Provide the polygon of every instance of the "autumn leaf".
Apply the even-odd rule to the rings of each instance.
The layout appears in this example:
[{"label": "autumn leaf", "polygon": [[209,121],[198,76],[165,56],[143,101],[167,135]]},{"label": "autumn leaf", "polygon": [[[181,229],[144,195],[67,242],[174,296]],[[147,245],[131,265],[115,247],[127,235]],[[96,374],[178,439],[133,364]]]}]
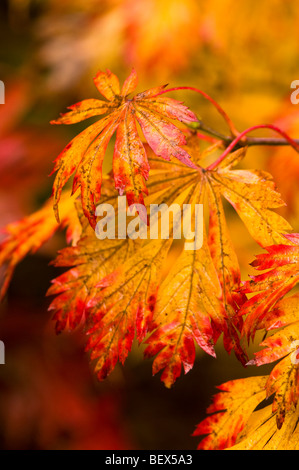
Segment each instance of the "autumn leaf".
[{"label": "autumn leaf", "polygon": [[267,337],[259,345],[265,348],[255,353],[255,358],[248,362],[248,365],[255,365],[259,366],[281,360],[275,366],[267,379],[266,386],[267,398],[274,394],[272,411],[276,416],[277,429],[281,428],[288,413],[294,411],[299,397],[299,370],[297,356],[299,331],[298,310],[298,293],[290,297],[284,297],[299,281],[298,272],[298,234],[292,234],[286,238],[294,245],[275,245],[267,248],[268,253],[258,255],[256,261],[252,263],[257,269],[263,270],[270,269],[262,275],[254,276],[252,280],[246,283],[242,290],[248,293],[258,293],[245,303],[240,310],[240,315],[246,315],[243,332],[248,337],[254,337],[257,330],[266,329]]},{"label": "autumn leaf", "polygon": [[[218,149],[217,144],[201,154],[194,143],[194,135],[188,131],[184,134],[185,144],[180,151],[193,155],[194,169],[180,160],[159,159],[147,143],[142,148],[136,138],[136,124],[129,109],[125,108],[117,130],[119,137],[115,152],[119,155],[129,155],[121,140],[126,136],[130,145],[146,152],[150,157],[151,174],[147,184],[149,194],[146,199],[147,208],[150,203],[163,204],[169,207],[175,203],[182,209],[187,203],[191,208],[191,219],[195,217],[195,205],[208,203],[209,213],[208,227],[202,227],[202,247],[192,246],[190,250],[183,249],[173,267],[162,275],[174,234],[178,227],[170,224],[170,238],[165,240],[98,240],[91,226],[83,224],[81,237],[76,246],[66,248],[58,255],[55,265],[72,268],[55,280],[48,293],[57,296],[51,303],[57,332],[73,329],[82,324],[88,336],[87,347],[99,378],[103,378],[111,372],[119,359],[123,363],[129,352],[135,335],[140,343],[146,341],[145,357],[154,357],[153,372],[163,371],[161,378],[169,388],[180,375],[182,366],[186,374],[193,366],[196,352],[196,344],[209,354],[215,355],[214,346],[222,333],[225,349],[229,352],[234,351],[239,360],[244,364],[249,360],[240,335],[243,325],[242,315],[237,314],[246,300],[244,291],[238,291],[241,276],[237,258],[227,227],[222,198],[226,198],[236,209],[255,240],[260,244],[266,232],[269,240],[273,241],[282,239],[294,243],[282,235],[288,226],[272,209],[281,204],[281,200],[272,183],[269,175],[248,170],[236,170],[232,169],[245,157],[246,147],[235,151],[213,169],[203,168],[204,156]],[[107,99],[118,90],[118,81],[115,76],[100,74],[97,82]],[[102,201],[109,202],[116,208],[116,194],[113,190],[113,179],[106,176],[101,185]],[[114,111],[100,121],[82,133],[91,136],[95,128],[118,118]],[[134,188],[143,183],[137,172],[133,179],[128,182],[128,195],[134,199]],[[123,93],[127,93],[135,86],[133,74],[123,85]],[[170,99],[163,103],[168,113],[179,112]],[[115,175],[123,173],[122,162],[115,158]],[[77,169],[74,181],[74,192],[80,186],[80,178]],[[82,158],[85,163],[89,160],[90,147]],[[261,231],[251,229],[254,225],[265,225]],[[143,93],[143,97],[157,93],[157,90]],[[99,138],[102,143],[107,142],[106,137],[101,134]],[[160,97],[157,104],[152,101],[150,106],[160,106]],[[87,186],[81,185],[81,193],[87,191]],[[78,156],[74,152],[72,162]],[[116,179],[120,189],[121,180]],[[186,109],[180,109],[180,113],[185,113]],[[74,139],[83,139],[80,135]]]},{"label": "autumn leaf", "polygon": [[[227,313],[223,300],[220,277],[217,272],[218,266],[214,266],[204,229],[203,230],[203,246],[199,249],[184,250],[159,288],[156,306],[153,319],[153,325],[154,331],[146,341],[145,357],[156,356],[153,365],[153,372],[157,373],[164,368],[161,379],[169,388],[180,375],[182,366],[186,374],[193,367],[195,356],[195,344],[199,345],[207,353],[215,356],[214,346],[219,336],[223,331],[226,349],[231,352],[232,348],[243,363],[247,362],[247,357],[239,341],[238,331],[240,318],[231,312]],[[194,205],[202,203],[204,199],[205,189],[208,184],[206,171],[197,172],[175,162],[163,162],[151,157],[151,175],[148,185],[151,191],[158,189],[160,201],[169,205],[176,201],[180,193],[182,198],[179,204],[191,204],[194,219]],[[244,300],[244,296],[236,294],[240,303]],[[240,276],[236,273],[235,282],[237,283]],[[203,155],[197,155],[198,162]],[[217,203],[221,204],[220,194]],[[235,328],[233,322],[237,319]],[[233,329],[234,335],[230,340]],[[227,285],[227,278],[223,282]],[[236,255],[229,253],[232,257]]]},{"label": "autumn leaf", "polygon": [[[214,345],[222,332],[225,347],[228,352],[233,350],[240,361],[245,364],[248,360],[244,345],[239,337],[244,322],[238,312],[247,299],[243,291],[238,291],[241,278],[240,270],[236,254],[228,232],[222,201],[222,197],[226,198],[236,210],[256,242],[262,245],[265,240],[287,240],[283,234],[291,228],[288,223],[272,210],[284,204],[279,195],[269,174],[251,170],[236,170],[232,169],[245,157],[246,147],[232,153],[213,170],[203,169],[197,171],[184,167],[177,167],[175,162],[164,162],[159,174],[157,162],[153,167],[153,173],[149,181],[149,188],[152,180],[160,176],[162,181],[168,172],[163,169],[169,167],[168,175],[179,174],[183,188],[189,174],[189,184],[192,188],[192,193],[197,202],[203,202],[206,192],[210,210],[208,240],[203,234],[203,245],[199,250],[183,251],[179,258],[160,287],[153,319],[156,329],[147,340],[146,357],[156,356],[153,365],[154,374],[163,369],[161,378],[168,387],[172,385],[181,372],[182,365],[186,374],[193,366],[195,357],[194,341],[209,354],[214,355]],[[177,185],[175,177],[168,177],[168,195]],[[164,203],[162,184],[160,197]]]},{"label": "autumn leaf", "polygon": [[237,438],[247,423],[251,415],[255,409],[265,398],[265,384],[267,379],[266,375],[261,377],[252,377],[230,381],[216,388],[222,391],[214,396],[212,405],[207,409],[207,413],[210,415],[199,424],[193,434],[193,436],[202,436],[206,435],[199,444],[198,449],[203,450],[221,450],[231,448],[236,442]]},{"label": "autumn leaf", "polygon": [[78,242],[77,246],[67,247],[61,250],[53,264],[57,266],[71,267],[71,269],[58,277],[53,281],[53,285],[48,290],[47,295],[58,295],[52,302],[49,309],[55,312],[53,318],[56,323],[56,332],[59,333],[65,330],[70,331],[77,327],[85,318],[88,300],[92,299],[96,291],[96,285],[99,280],[106,275],[106,263],[111,260],[121,262],[126,259],[127,254],[126,250],[122,250],[124,242],[114,240],[101,246],[93,231],[91,230]]},{"label": "autumn leaf", "polygon": [[[96,248],[98,242],[91,228],[88,237],[73,248],[66,248],[59,256],[56,262],[58,266],[73,266],[71,270],[53,282],[48,294],[59,294],[50,307],[55,311],[56,329],[74,328],[82,321],[88,334],[87,348],[96,364],[97,375],[102,378],[112,371],[118,359],[123,363],[130,350],[135,333],[139,342],[145,341],[145,357],[154,358],[153,373],[162,372],[161,378],[167,387],[171,386],[180,375],[183,366],[185,374],[193,367],[197,345],[210,355],[215,356],[214,346],[222,333],[225,349],[229,352],[234,351],[239,360],[244,364],[249,361],[240,335],[244,322],[238,312],[247,299],[244,293],[239,291],[241,275],[237,257],[230,237],[223,206],[222,197],[228,195],[233,204],[233,197],[238,197],[240,202],[239,212],[249,229],[260,218],[260,223],[267,225],[267,237],[272,240],[283,236],[284,219],[275,219],[271,207],[281,201],[272,186],[267,190],[264,175],[248,171],[232,170],[245,156],[247,149],[240,149],[233,153],[214,170],[206,170],[198,164],[205,162],[202,154],[193,157],[197,165],[194,169],[177,160],[173,161],[161,160],[145,145],[146,151],[150,157],[151,174],[147,185],[149,193],[146,199],[147,207],[151,202],[168,206],[190,204],[193,220],[196,204],[204,204],[208,199],[209,215],[208,235],[204,226],[201,247],[192,246],[190,250],[183,249],[163,280],[158,272],[166,262],[175,225],[170,225],[170,240],[140,240],[137,244],[131,240],[102,240],[100,248]],[[186,152],[193,153],[194,139],[186,134]],[[116,203],[116,197],[113,193],[113,181],[108,179],[107,183],[110,193],[110,202]],[[257,242],[261,242],[262,234],[251,231]],[[117,132],[122,132],[126,117]],[[250,189],[254,196],[249,199]],[[90,245],[90,256],[86,246]],[[277,229],[276,220],[280,221]]]},{"label": "autumn leaf", "polygon": [[134,241],[129,239],[121,240],[98,240],[91,227],[87,225],[82,240],[74,247],[68,247],[62,250],[55,261],[56,266],[72,266],[70,270],[56,278],[48,291],[48,295],[57,295],[50,305],[50,310],[55,312],[53,319],[56,321],[56,331],[60,332],[66,329],[71,330],[84,323],[87,339],[86,349],[90,354],[91,361],[95,363],[95,371],[99,379],[104,379],[114,368],[118,360],[123,364],[132,346],[135,333],[139,342],[145,337],[150,325],[161,275],[161,266],[171,244],[171,240],[164,240],[163,244],[159,240],[151,242],[139,249],[134,246]]},{"label": "autumn leaf", "polygon": [[293,229],[286,220],[273,210],[286,205],[277,191],[271,175],[267,172],[256,170],[232,170],[231,168],[239,162],[239,157],[227,165],[226,161],[223,162],[225,167],[220,166],[217,172],[211,174],[212,183],[220,188],[222,194],[234,208],[244,223],[253,239],[263,247],[276,243],[287,243],[284,235]]},{"label": "autumn leaf", "polygon": [[[101,380],[111,373],[118,361],[124,362],[132,346],[135,335],[140,343],[149,330],[156,299],[156,295],[161,276],[161,266],[171,244],[171,240],[135,241],[127,237],[123,239],[99,240],[89,224],[83,224],[82,235],[76,246],[67,247],[60,251],[54,263],[55,265],[71,268],[54,280],[47,294],[56,296],[48,309],[54,312],[53,319],[55,320],[57,333],[83,325],[87,340],[86,348],[95,367],[96,375]],[[117,218],[117,198],[113,188],[112,179],[107,179],[103,188],[103,202],[109,202],[115,209]]]},{"label": "autumn leaf", "polygon": [[[226,325],[224,339],[225,347],[228,352],[234,349],[237,355],[244,364],[246,361],[246,356],[244,353],[244,346],[241,348],[239,333],[242,329],[242,318],[238,314],[240,308],[246,300],[246,295],[237,291],[241,281],[241,273],[237,257],[229,234],[223,204],[221,198],[221,190],[209,179],[207,183],[209,199],[209,235],[208,242],[211,255],[216,269],[223,293],[223,301],[226,313],[229,319]],[[243,155],[244,151],[238,151],[237,153]]]},{"label": "autumn leaf", "polygon": [[118,77],[107,69],[107,72],[98,72],[94,80],[97,89],[107,101],[92,99],[85,100],[70,107],[70,111],[64,114],[58,119],[50,122],[54,124],[69,124],[78,122],[93,116],[106,114],[106,116],[86,129],[71,141],[56,159],[54,170],[57,172],[53,186],[54,208],[57,219],[59,218],[58,211],[58,205],[62,188],[74,172],[73,192],[80,187],[83,211],[93,227],[95,226],[95,203],[100,199],[102,178],[102,164],[107,146],[113,134],[117,130],[115,149],[113,159],[113,168],[115,185],[121,195],[126,191],[129,203],[143,203],[143,195],[147,193],[145,182],[149,174],[149,166],[146,153],[136,127],[137,120],[145,138],[155,154],[167,160],[174,156],[192,169],[197,167],[190,159],[190,155],[182,147],[187,142],[184,133],[173,124],[170,119],[185,122],[193,122],[198,120],[194,113],[177,100],[157,96],[166,86],[156,87],[136,95],[131,99],[127,98],[135,89],[137,85],[137,75],[134,69],[120,88]]},{"label": "autumn leaf", "polygon": [[86,350],[90,352],[90,359],[95,362],[95,371],[99,379],[104,379],[114,368],[118,360],[123,364],[132,346],[135,334],[139,343],[143,340],[151,327],[152,317],[155,306],[157,292],[161,279],[161,266],[168,252],[171,241],[166,239],[162,245],[160,241],[151,242],[146,246],[136,252],[118,269],[103,279],[97,284],[98,292],[92,300],[92,306],[87,323],[88,327],[88,338]]},{"label": "autumn leaf", "polygon": [[266,385],[269,380],[268,376],[260,376],[230,381],[218,387],[221,391],[213,397],[213,402],[207,410],[208,415],[197,427],[192,436],[204,436],[198,446],[198,450],[290,450],[298,448],[298,403],[295,403],[292,409],[286,412],[284,426],[280,428],[277,425],[277,412],[273,410],[273,405],[267,405]]},{"label": "autumn leaf", "polygon": [[74,204],[74,199],[63,193],[61,204],[61,223],[58,224],[53,214],[52,205],[50,200],[39,210],[17,222],[9,224],[5,228],[6,238],[0,243],[0,265],[5,265],[5,278],[1,290],[0,298],[2,299],[6,292],[17,264],[29,253],[34,253],[48,240],[52,237],[59,227],[67,227],[67,241],[75,243],[80,236],[81,229]]},{"label": "autumn leaf", "polygon": [[244,430],[244,435],[240,436],[240,441],[228,450],[238,450],[298,450],[299,434],[298,423],[299,411],[298,404],[294,412],[287,413],[285,420],[285,424],[280,430],[277,427],[275,414],[272,413],[271,404],[270,406],[254,412],[248,423],[248,425]]},{"label": "autumn leaf", "polygon": [[276,419],[278,430],[282,427],[287,413],[294,410],[299,398],[299,387],[298,344],[299,331],[298,308],[298,293],[292,296],[284,298],[275,304],[275,308],[269,310],[263,322],[263,326],[270,335],[260,343],[260,346],[265,348],[255,353],[255,358],[249,361],[248,365],[255,365],[259,366],[281,360],[275,366],[271,372],[267,381],[266,386],[267,398],[274,394],[272,412],[276,414]]},{"label": "autumn leaf", "polygon": [[[83,324],[88,338],[86,348],[90,353],[90,358],[95,364],[95,369],[99,379],[104,379],[113,369],[117,361],[124,362],[131,348],[135,333],[139,342],[143,340],[148,332],[153,330],[156,324],[153,319],[158,289],[161,283],[162,267],[171,245],[172,239],[141,241],[137,244],[128,238],[124,240],[98,240],[89,225],[84,230],[82,238],[75,247],[68,247],[62,250],[55,261],[56,266],[67,266],[72,268],[54,280],[47,295],[58,295],[51,303],[50,310],[55,312],[54,317],[57,332]],[[152,161],[154,168],[152,181],[149,182],[153,194],[165,191],[165,182],[162,175],[174,184],[173,191],[166,183],[167,197],[166,202],[170,204],[181,197],[181,204],[192,191],[193,187],[190,183],[190,175],[184,179],[185,166],[181,164],[177,173],[170,178],[169,167],[165,172],[163,161],[159,172],[159,161]],[[220,288],[212,261],[210,259],[210,268],[220,296]],[[209,322],[209,316],[206,312],[206,320],[198,320],[202,327]],[[197,325],[196,330],[197,339],[202,336]],[[220,312],[224,315],[223,308],[218,300]],[[115,196],[109,200],[115,205]],[[197,172],[193,172],[193,179],[197,177]],[[211,326],[207,332],[212,335]],[[195,300],[196,289],[192,294]],[[176,167],[170,161],[169,166]],[[207,288],[211,288],[206,280]]]},{"label": "autumn leaf", "polygon": [[[224,330],[226,314],[221,299],[221,289],[206,241],[204,238],[203,247],[189,250],[184,249],[178,260],[170,271],[167,277],[160,287],[154,317],[154,323],[157,328],[146,342],[148,344],[145,353],[146,358],[156,355],[153,365],[153,374],[164,368],[161,379],[167,387],[171,386],[181,373],[182,364],[186,374],[193,366],[195,358],[195,342],[207,353],[215,357],[214,343],[218,337],[218,332]],[[194,204],[201,204],[203,194],[203,181],[196,186],[189,202],[192,206],[192,212],[194,217]]]},{"label": "autumn leaf", "polygon": [[285,295],[298,283],[299,279],[298,261],[299,259],[299,238],[298,234],[292,234],[285,237],[285,244],[272,245],[265,248],[267,253],[258,255],[252,265],[256,269],[265,271],[264,273],[256,276],[252,276],[251,280],[244,283],[241,289],[243,293],[255,294],[241,308],[239,315],[245,317],[243,332],[247,339],[254,338],[256,330],[262,327],[264,318],[277,301]]},{"label": "autumn leaf", "polygon": [[[172,239],[143,241],[123,240],[98,240],[90,226],[84,228],[82,239],[75,247],[68,247],[61,251],[54,263],[58,266],[67,266],[72,268],[54,280],[48,294],[57,296],[51,303],[50,310],[54,311],[57,332],[67,329],[72,329],[80,324],[84,324],[87,340],[87,348],[99,379],[105,378],[113,369],[118,359],[123,363],[131,348],[134,336],[141,342],[154,327],[153,319],[158,289],[161,283],[162,267],[171,245]],[[190,174],[185,175],[185,165],[178,163],[177,173],[169,174],[169,167],[176,168],[175,163],[159,161],[156,156],[151,162],[153,173],[149,186],[152,194],[157,197],[165,193],[164,201],[170,204],[180,198],[182,203],[194,187],[190,182]],[[116,195],[104,200],[111,202],[116,209]],[[197,172],[193,170],[191,177],[196,185]],[[173,183],[173,188],[169,188],[169,182]],[[110,180],[110,190],[112,187],[112,180]]]}]

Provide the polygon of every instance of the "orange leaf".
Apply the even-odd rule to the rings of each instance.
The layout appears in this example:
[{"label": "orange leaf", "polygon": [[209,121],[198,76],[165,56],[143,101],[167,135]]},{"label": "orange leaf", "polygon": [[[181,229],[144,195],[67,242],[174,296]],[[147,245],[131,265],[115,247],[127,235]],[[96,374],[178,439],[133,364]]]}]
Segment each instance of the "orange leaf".
[{"label": "orange leaf", "polygon": [[86,349],[90,352],[91,360],[96,362],[95,370],[99,379],[104,379],[113,369],[118,360],[123,364],[131,348],[135,334],[139,343],[143,340],[151,325],[157,290],[161,279],[161,266],[169,249],[171,241],[164,239],[164,243],[153,241],[144,246],[127,259],[125,263],[97,284],[98,292],[91,301],[92,305],[87,324],[89,328],[86,334],[89,336]]},{"label": "orange leaf", "polygon": [[56,120],[53,120],[49,123],[54,124],[71,124],[76,123],[93,116],[104,114],[111,108],[111,105],[107,102],[99,100],[93,99],[86,99],[67,108],[72,110],[66,113],[60,115],[62,116]]},{"label": "orange leaf", "polygon": [[95,370],[99,379],[103,379],[112,372],[118,360],[123,364],[130,350],[136,333],[139,342],[143,340],[150,327],[157,289],[160,282],[161,272],[161,266],[170,246],[171,240],[166,240],[162,243],[158,240],[149,242],[138,249],[135,243],[131,240],[98,240],[89,225],[84,230],[84,235],[77,246],[64,248],[60,253],[55,261],[55,265],[72,267],[71,269],[54,280],[52,286],[48,291],[48,295],[57,295],[49,307],[55,312],[56,329],[58,333],[65,329],[71,330],[84,323],[88,337],[86,349],[90,354],[91,361],[95,362]]},{"label": "orange leaf", "polygon": [[238,436],[243,429],[257,405],[262,402],[265,397],[265,385],[267,377],[263,376],[261,377],[251,377],[228,382],[217,387],[222,391],[213,397],[213,404],[208,407],[207,412],[210,416],[203,420],[197,427],[192,436],[199,436],[206,435],[197,448],[201,450],[221,450],[232,447],[236,442]]},{"label": "orange leaf", "polygon": [[144,183],[148,178],[149,170],[149,166],[145,150],[138,134],[135,120],[132,114],[128,108],[123,119],[118,128],[116,141],[113,158],[113,170],[115,185],[121,195],[126,190],[129,206],[135,202],[144,204],[142,193],[147,194],[147,189]]},{"label": "orange leaf", "polygon": [[[17,222],[8,225],[4,228],[8,236],[0,245],[0,265],[7,265],[5,273],[5,280],[1,289],[0,298],[4,297],[16,265],[29,253],[35,253],[57,230],[59,226],[53,214],[51,202],[49,201],[39,210]],[[68,197],[64,193],[61,204],[61,227],[68,226],[67,237],[68,241],[72,240],[76,241],[80,234],[80,227],[76,211],[74,205],[74,199]]]},{"label": "orange leaf", "polygon": [[299,280],[299,271],[298,267],[299,257],[299,246],[296,234],[285,237],[286,243],[294,241],[295,245],[273,245],[266,248],[267,254],[258,255],[252,265],[259,270],[269,270],[266,272],[256,276],[252,276],[252,280],[245,282],[241,290],[243,293],[254,293],[255,295],[243,305],[239,313],[246,317],[243,329],[243,334],[250,338],[254,338],[256,330],[262,328],[264,318],[268,312],[275,304],[279,300],[297,284]]},{"label": "orange leaf", "polygon": [[286,414],[294,408],[299,398],[299,377],[298,344],[299,331],[298,308],[298,294],[285,298],[278,302],[273,310],[269,309],[262,325],[272,334],[259,344],[265,348],[255,353],[255,358],[247,364],[261,365],[266,364],[282,359],[273,369],[266,383],[267,397],[275,393],[272,409],[273,413],[277,412],[276,419],[278,428],[281,428]]},{"label": "orange leaf", "polygon": [[119,81],[116,75],[111,72],[112,71],[107,70],[106,73],[99,71],[94,79],[94,82],[98,90],[107,100],[112,101],[118,96],[120,95],[120,88]]},{"label": "orange leaf", "polygon": [[[161,378],[169,388],[181,373],[182,365],[186,374],[194,365],[196,343],[209,354],[215,355],[214,345],[223,332],[224,348],[229,352],[233,350],[240,361],[244,364],[249,360],[240,338],[243,321],[237,312],[246,300],[244,292],[238,291],[240,283],[240,270],[225,218],[221,197],[228,194],[237,195],[241,201],[240,216],[245,219],[247,225],[255,224],[258,213],[266,221],[269,239],[282,236],[276,226],[270,209],[280,198],[271,185],[269,191],[259,173],[231,169],[245,156],[246,149],[238,150],[232,154],[214,170],[206,170],[200,167],[190,168],[178,160],[160,160],[146,145],[151,170],[148,185],[149,193],[145,203],[164,203],[169,207],[174,203],[182,208],[185,203],[191,205],[193,217],[196,204],[205,204],[204,194],[208,197],[210,212],[208,237],[203,226],[203,243],[201,248],[181,251],[172,267],[163,271],[163,277],[157,270],[158,257],[162,269],[177,222],[169,223],[170,240],[118,240],[102,240],[100,246],[109,253],[122,241],[121,250],[116,257],[109,255],[106,262],[96,247],[96,240],[91,228],[89,237],[79,245],[82,251],[90,239],[91,253],[81,266],[81,253],[76,251],[71,259],[75,267],[53,285],[49,293],[61,295],[52,303],[58,322],[58,330],[68,327],[73,328],[83,319],[89,332],[88,349],[96,364],[97,373],[101,379],[111,372],[118,360],[123,362],[131,348],[133,338],[136,332],[138,340],[146,342],[145,357],[154,357],[153,373],[163,370]],[[136,131],[136,125],[131,108],[140,109],[132,102],[124,110],[117,131],[117,143],[115,149],[114,176],[124,174],[128,180],[127,191],[131,190],[131,201],[137,202],[143,174],[148,166],[143,167],[145,155]],[[107,179],[109,193],[113,195],[112,180]],[[139,165],[133,164],[140,151],[142,155]],[[254,188],[254,196],[250,202],[248,195],[250,190]],[[118,189],[123,190],[120,177],[117,181]],[[75,289],[80,306],[73,299]],[[107,199],[114,204],[116,199],[115,195]],[[194,161],[200,161],[203,155],[197,155]],[[63,258],[58,258],[57,265],[63,264]],[[259,241],[260,234],[254,234],[254,238]],[[79,186],[75,177],[74,190]],[[121,253],[130,253],[125,258]]]},{"label": "orange leaf", "polygon": [[[148,164],[145,152],[138,135],[135,120],[137,119],[150,146],[156,154],[168,160],[172,157],[176,157],[189,167],[196,168],[195,164],[191,162],[189,153],[180,147],[186,143],[186,139],[183,133],[168,120],[172,118],[185,122],[198,121],[197,117],[180,102],[162,97],[154,98],[164,87],[158,87],[136,95],[132,100],[126,97],[137,87],[137,75],[134,69],[125,81],[121,91],[118,79],[113,73],[108,70],[104,72],[99,71],[94,80],[95,84],[99,91],[108,101],[104,101],[89,99],[71,106],[69,111],[56,120],[51,122],[55,124],[64,124],[75,123],[98,114],[109,113],[102,120],[86,129],[67,146],[56,160],[54,171],[58,171],[55,180],[53,189],[55,214],[58,220],[58,206],[61,190],[74,171],[76,172],[73,188],[81,187],[81,195],[84,212],[91,225],[95,226],[95,202],[100,196],[102,173],[102,163],[108,143],[117,128],[122,125],[117,135],[114,154],[115,184],[121,194],[125,191],[130,200],[142,202],[142,193],[146,193],[145,181],[148,176]],[[120,149],[126,151],[126,158],[121,158]],[[115,160],[121,159],[120,163]]]}]

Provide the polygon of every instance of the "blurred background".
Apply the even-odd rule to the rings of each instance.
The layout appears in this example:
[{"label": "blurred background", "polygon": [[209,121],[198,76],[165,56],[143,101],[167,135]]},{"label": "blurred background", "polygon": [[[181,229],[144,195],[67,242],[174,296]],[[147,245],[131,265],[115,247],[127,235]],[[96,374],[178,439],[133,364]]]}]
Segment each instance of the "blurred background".
[{"label": "blurred background", "polygon": [[[36,210],[50,195],[53,178],[48,176],[52,170],[54,159],[63,148],[86,124],[51,128],[49,121],[56,118],[69,105],[86,98],[98,97],[92,78],[98,70],[110,69],[123,80],[134,66],[139,76],[138,91],[166,83],[172,86],[188,85],[200,88],[217,100],[230,116],[240,131],[252,125],[274,123],[299,139],[299,105],[290,104],[291,82],[299,78],[299,3],[292,0],[262,0],[258,2],[226,0],[63,0],[3,0],[0,4],[0,78],[5,84],[5,105],[0,105],[0,228]],[[191,435],[197,423],[203,419],[216,385],[235,378],[267,373],[267,369],[243,368],[234,357],[226,355],[219,341],[216,361],[199,351],[193,371],[178,380],[172,390],[166,390],[158,377],[151,377],[151,361],[142,361],[142,350],[135,347],[124,367],[118,367],[104,383],[97,383],[84,353],[84,338],[80,331],[56,337],[48,308],[50,301],[45,295],[51,280],[61,272],[48,264],[65,243],[64,233],[59,233],[33,256],[28,257],[18,266],[7,295],[0,309],[0,338],[6,346],[6,366],[0,366],[0,449],[195,449],[198,441]],[[299,159],[295,152],[287,148],[251,148],[244,162],[246,168],[262,168],[272,173],[287,205],[280,211],[299,231]],[[231,210],[228,214],[231,234],[237,250],[244,279],[251,272],[247,266],[259,249]],[[207,124],[226,134],[227,129],[210,105],[198,95],[182,91],[171,95],[189,105]],[[106,169],[112,159],[108,149]],[[272,135],[266,131],[252,135]]]}]

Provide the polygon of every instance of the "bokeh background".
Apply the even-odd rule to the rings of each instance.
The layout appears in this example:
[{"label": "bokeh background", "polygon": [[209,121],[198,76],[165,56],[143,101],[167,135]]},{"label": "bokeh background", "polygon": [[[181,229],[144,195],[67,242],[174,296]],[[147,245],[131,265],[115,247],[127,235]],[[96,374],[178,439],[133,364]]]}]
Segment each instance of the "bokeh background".
[{"label": "bokeh background", "polygon": [[[134,66],[139,76],[139,91],[162,84],[195,86],[207,92],[222,105],[240,130],[256,124],[274,123],[299,139],[299,107],[290,102],[290,83],[299,77],[299,3],[293,0],[262,0],[258,2],[226,0],[32,0],[2,0],[0,4],[0,78],[6,85],[6,103],[0,107],[0,228],[36,210],[50,195],[53,178],[49,176],[55,158],[70,139],[86,125],[51,127],[49,121],[57,117],[68,105],[86,98],[98,97],[92,79],[98,69],[110,69],[123,80]],[[50,281],[61,272],[48,264],[65,242],[64,233],[59,233],[35,254],[26,258],[18,267],[0,312],[0,338],[6,345],[6,366],[0,366],[0,449],[195,449],[198,441],[191,435],[197,423],[203,418],[216,385],[234,378],[267,373],[267,369],[243,368],[234,357],[226,355],[219,342],[216,361],[199,351],[193,371],[178,380],[172,390],[166,390],[158,377],[151,377],[151,361],[142,361],[142,349],[135,347],[124,367],[118,367],[104,383],[97,383],[84,352],[84,337],[81,331],[56,337],[48,308],[50,300],[45,297]],[[250,148],[244,164],[249,168],[262,168],[271,172],[287,205],[281,212],[299,231],[299,159],[295,152],[287,148]],[[238,253],[244,279],[251,273],[248,264],[259,250],[233,212],[228,214],[232,236]],[[172,95],[184,101],[208,124],[222,132],[228,131],[213,109],[199,96],[182,91]],[[272,135],[264,131],[254,135]],[[107,170],[111,158],[108,149]]]}]

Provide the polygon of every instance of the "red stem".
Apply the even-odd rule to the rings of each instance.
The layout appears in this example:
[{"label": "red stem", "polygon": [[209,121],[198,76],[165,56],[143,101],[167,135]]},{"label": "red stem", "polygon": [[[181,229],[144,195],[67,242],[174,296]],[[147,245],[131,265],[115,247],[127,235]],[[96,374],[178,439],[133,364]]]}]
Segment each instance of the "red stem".
[{"label": "red stem", "polygon": [[196,134],[199,139],[207,141],[211,143],[215,143],[219,141],[220,140],[210,136],[208,136],[204,134],[197,132]]},{"label": "red stem", "polygon": [[[257,129],[262,129],[267,128],[273,130],[283,136],[288,143],[299,153],[299,145],[283,131],[274,125],[269,124],[267,125],[261,125],[253,126],[245,130],[238,135],[229,145],[216,161],[211,164],[207,169],[210,170],[214,170],[225,158],[246,134]],[[243,145],[246,146],[246,140]]]},{"label": "red stem", "polygon": [[226,122],[230,130],[233,137],[237,136],[239,133],[235,127],[233,123],[229,117],[220,105],[212,98],[206,93],[203,91],[199,89],[193,87],[185,86],[178,86],[180,87],[169,88],[171,89],[166,89],[158,93],[156,96],[166,93],[179,90],[189,90],[194,91],[200,94],[212,104],[217,110],[224,119]]}]

